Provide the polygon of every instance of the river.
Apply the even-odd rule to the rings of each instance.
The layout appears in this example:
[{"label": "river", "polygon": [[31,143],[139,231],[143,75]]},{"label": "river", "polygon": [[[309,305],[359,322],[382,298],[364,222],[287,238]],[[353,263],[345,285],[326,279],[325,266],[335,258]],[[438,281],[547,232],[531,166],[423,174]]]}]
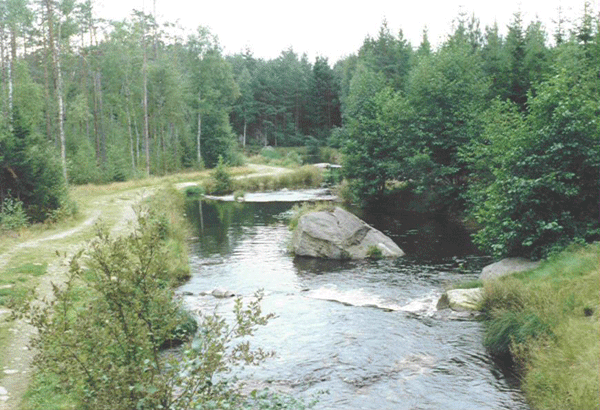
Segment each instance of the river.
[{"label": "river", "polygon": [[192,310],[231,312],[233,301],[198,295],[202,292],[222,287],[247,298],[259,289],[264,289],[263,312],[274,312],[278,316],[258,331],[252,341],[253,345],[276,351],[276,356],[258,367],[240,370],[239,376],[251,386],[264,387],[308,399],[316,395],[319,401],[315,409],[401,409],[461,409],[528,409],[517,386],[489,356],[482,345],[482,324],[473,318],[447,311],[437,311],[435,305],[446,283],[474,279],[488,259],[476,254],[463,228],[441,218],[434,218],[408,213],[396,213],[393,217],[384,213],[362,214],[363,218],[393,238],[408,255],[396,260],[334,262],[293,257],[288,250],[290,235],[287,224],[293,202],[269,202],[268,198],[260,203],[209,202],[202,204],[202,217],[197,203],[188,207],[188,213],[195,223],[198,235],[191,246],[192,279],[180,288],[186,304]]}]

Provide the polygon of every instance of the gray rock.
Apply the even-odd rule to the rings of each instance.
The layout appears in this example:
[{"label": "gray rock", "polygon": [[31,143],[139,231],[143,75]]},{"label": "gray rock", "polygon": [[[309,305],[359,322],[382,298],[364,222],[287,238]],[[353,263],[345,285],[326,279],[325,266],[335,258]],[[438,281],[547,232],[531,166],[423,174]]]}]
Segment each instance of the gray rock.
[{"label": "gray rock", "polygon": [[292,237],[292,248],[295,255],[333,259],[363,259],[369,256],[369,249],[376,246],[381,252],[382,257],[399,257],[404,255],[403,251],[388,237],[381,232],[371,227],[354,215],[340,208],[336,208],[332,211],[319,211],[303,215],[300,219]]},{"label": "gray rock", "polygon": [[484,267],[479,277],[479,279],[483,281],[488,280],[495,279],[518,272],[535,269],[540,265],[540,261],[534,262],[524,258],[507,258]]},{"label": "gray rock", "polygon": [[443,294],[438,302],[437,307],[438,310],[449,308],[456,311],[469,311],[478,310],[478,306],[483,297],[483,290],[480,288],[474,288],[472,289],[458,289],[450,290]]},{"label": "gray rock", "polygon": [[229,298],[234,296],[236,295],[232,292],[228,290],[221,288],[216,288],[210,293],[216,298]]}]

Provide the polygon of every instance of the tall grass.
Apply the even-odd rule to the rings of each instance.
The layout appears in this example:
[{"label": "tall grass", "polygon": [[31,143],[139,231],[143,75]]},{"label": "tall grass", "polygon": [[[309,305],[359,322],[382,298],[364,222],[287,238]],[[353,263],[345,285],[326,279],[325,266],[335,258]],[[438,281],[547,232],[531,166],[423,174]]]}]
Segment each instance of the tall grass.
[{"label": "tall grass", "polygon": [[184,194],[173,187],[169,186],[158,191],[147,200],[147,205],[152,216],[158,223],[161,229],[161,238],[164,242],[168,252],[170,270],[178,283],[182,283],[190,278],[190,272],[188,260],[187,239],[190,233],[189,224],[183,213],[183,209],[185,209],[185,199]]},{"label": "tall grass", "polygon": [[[229,191],[232,192],[251,192],[280,190],[286,188],[293,189],[317,187],[323,183],[323,175],[322,171],[312,166],[303,166],[291,171],[272,175],[253,177],[251,175],[247,178],[233,179]],[[214,180],[210,179],[203,182],[203,187],[205,191],[211,194],[217,192],[217,187]]]},{"label": "tall grass", "polygon": [[522,388],[534,409],[599,409],[599,384],[598,365],[600,358],[599,323],[599,269],[600,247],[597,243],[592,245],[571,248],[543,263],[538,269],[486,283],[483,309],[487,318],[484,342],[489,351],[499,356],[508,355],[513,359],[522,376]]}]

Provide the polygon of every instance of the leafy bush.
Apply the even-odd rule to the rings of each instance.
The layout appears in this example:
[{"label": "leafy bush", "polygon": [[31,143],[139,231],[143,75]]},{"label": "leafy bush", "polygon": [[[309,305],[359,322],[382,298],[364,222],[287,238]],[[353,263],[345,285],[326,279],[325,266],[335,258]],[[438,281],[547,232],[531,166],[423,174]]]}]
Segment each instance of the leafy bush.
[{"label": "leafy bush", "polygon": [[111,238],[101,231],[91,244],[89,252],[80,251],[70,262],[69,274],[64,287],[54,286],[54,301],[45,306],[29,306],[28,316],[39,331],[34,342],[38,352],[35,364],[46,374],[55,375],[61,392],[67,392],[79,409],[152,409],[229,408],[240,407],[246,400],[236,386],[220,375],[239,363],[256,364],[270,356],[270,352],[250,349],[247,339],[257,326],[266,324],[273,315],[263,315],[260,306],[261,294],[244,306],[239,298],[235,303],[233,325],[215,314],[204,317],[198,336],[188,343],[180,358],[161,353],[161,347],[171,344],[175,339],[193,333],[196,327],[189,315],[183,314],[170,286],[177,282],[168,263],[168,252],[161,237],[164,230],[152,215],[140,211],[136,230],[128,236]]},{"label": "leafy bush", "polygon": [[483,228],[475,236],[475,240],[482,248],[498,257],[511,256],[544,257],[574,241],[591,242],[600,238],[600,229],[598,209],[598,174],[600,170],[600,153],[598,149],[598,138],[600,127],[597,97],[600,87],[596,69],[583,66],[581,56],[573,55],[568,64],[576,67],[560,67],[557,74],[538,86],[535,96],[529,99],[529,112],[524,116],[514,104],[497,102],[485,116],[485,129],[481,139],[473,142],[463,154],[479,177],[472,183],[469,194],[474,215]]},{"label": "leafy bush", "polygon": [[230,166],[235,167],[239,167],[244,166],[246,162],[246,158],[244,156],[241,152],[235,150],[231,150],[228,154],[227,158],[227,162]]},{"label": "leafy bush", "polygon": [[302,165],[303,161],[301,156],[295,151],[292,151],[288,152],[284,160],[283,161],[283,166],[297,166]]},{"label": "leafy bush", "polygon": [[198,199],[203,195],[205,194],[205,189],[201,186],[190,186],[185,189],[185,194],[188,199]]},{"label": "leafy bush", "polygon": [[219,194],[224,194],[232,191],[233,187],[232,179],[225,165],[222,157],[220,155],[218,163],[216,167],[211,175],[213,179],[215,184],[212,193]]},{"label": "leafy bush", "polygon": [[8,196],[0,205],[0,230],[17,230],[28,225],[28,218],[23,207],[23,203],[17,199]]},{"label": "leafy bush", "polygon": [[265,147],[260,151],[260,155],[265,158],[269,160],[276,160],[281,159],[281,155],[278,151],[271,147]]},{"label": "leafy bush", "polygon": [[[67,196],[66,187],[60,163],[55,153],[55,149],[40,137],[36,135],[11,135],[0,128],[0,198],[7,197],[9,192],[14,197],[19,198],[28,217],[33,222],[41,222],[45,220],[49,211],[59,208]],[[16,128],[15,133],[20,132],[26,131]]]}]

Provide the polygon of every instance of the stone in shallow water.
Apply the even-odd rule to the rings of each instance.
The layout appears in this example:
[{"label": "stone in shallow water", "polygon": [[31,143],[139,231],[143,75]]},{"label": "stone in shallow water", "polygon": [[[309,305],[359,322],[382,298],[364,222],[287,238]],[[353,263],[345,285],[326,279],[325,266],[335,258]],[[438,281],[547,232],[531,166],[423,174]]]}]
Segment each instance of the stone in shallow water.
[{"label": "stone in shallow water", "polygon": [[480,288],[476,288],[472,289],[458,289],[450,290],[443,294],[438,302],[437,307],[439,309],[451,308],[452,310],[459,311],[471,311],[478,310],[478,306],[483,297],[483,290]]},{"label": "stone in shallow water", "polygon": [[236,295],[232,292],[226,289],[220,288],[216,288],[218,289],[214,289],[211,293],[214,297],[219,298],[227,298],[235,296]]},{"label": "stone in shallow water", "polygon": [[382,257],[399,257],[404,255],[403,251],[388,237],[376,229],[368,225],[363,221],[351,213],[337,207],[332,211],[322,211],[314,212],[304,215],[300,218],[292,238],[292,249],[296,255],[332,259],[363,259],[369,257],[369,253],[376,248],[380,251]]}]

